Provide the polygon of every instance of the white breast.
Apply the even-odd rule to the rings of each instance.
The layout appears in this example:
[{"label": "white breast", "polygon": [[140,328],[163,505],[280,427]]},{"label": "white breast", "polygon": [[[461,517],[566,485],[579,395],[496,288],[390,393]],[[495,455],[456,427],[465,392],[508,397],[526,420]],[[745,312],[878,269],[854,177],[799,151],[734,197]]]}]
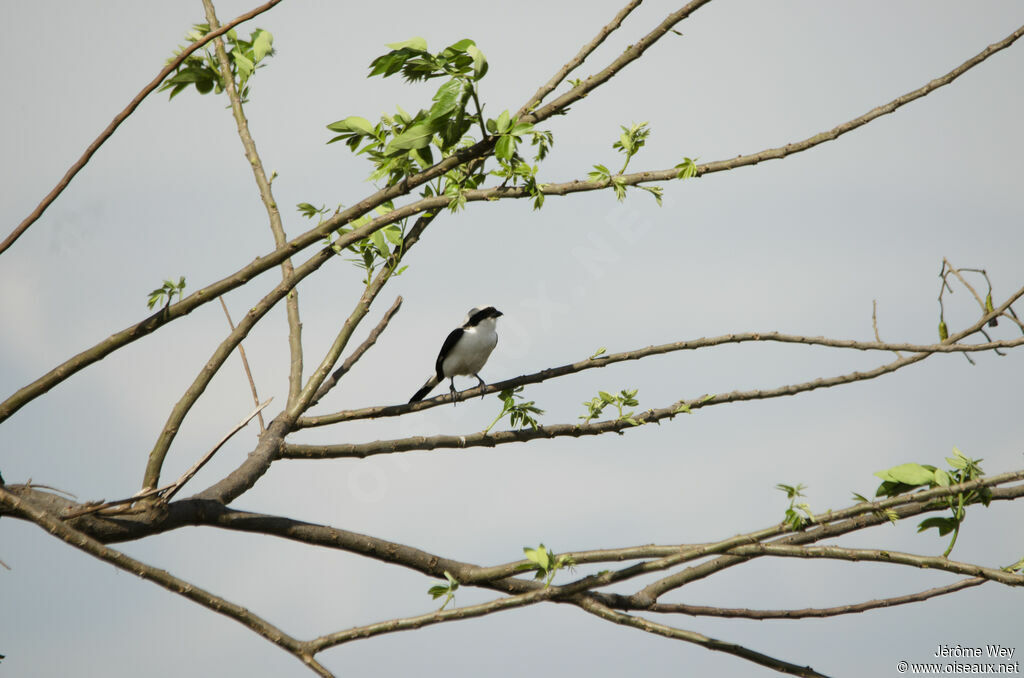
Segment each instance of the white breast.
[{"label": "white breast", "polygon": [[482,369],[497,343],[497,335],[495,327],[495,319],[490,318],[483,321],[475,327],[464,329],[464,333],[443,362],[443,372],[446,377],[457,376],[469,376],[474,375]]}]

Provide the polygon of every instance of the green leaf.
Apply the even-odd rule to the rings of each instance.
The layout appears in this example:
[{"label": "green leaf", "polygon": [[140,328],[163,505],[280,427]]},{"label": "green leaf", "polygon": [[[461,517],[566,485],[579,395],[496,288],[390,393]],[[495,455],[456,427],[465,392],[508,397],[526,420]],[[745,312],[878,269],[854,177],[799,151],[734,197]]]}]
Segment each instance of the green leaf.
[{"label": "green leaf", "polygon": [[962,470],[967,468],[968,464],[967,460],[960,456],[953,457],[947,457],[944,459],[949,463],[951,467]]},{"label": "green leaf", "polygon": [[934,468],[930,470],[922,465],[914,463],[906,463],[889,469],[885,471],[876,472],[875,475],[883,479],[914,486],[929,484],[933,482],[935,477],[934,472]]},{"label": "green leaf", "polygon": [[955,529],[960,522],[953,518],[931,517],[922,521],[918,527],[918,533],[923,532],[931,528],[935,528],[939,531],[939,536],[944,536]]},{"label": "green leaf", "polygon": [[259,62],[272,51],[273,36],[270,32],[262,29],[257,29],[253,34],[253,51],[255,62]]},{"label": "green leaf", "polygon": [[465,52],[473,58],[474,68],[474,79],[478,81],[486,75],[488,68],[488,64],[482,52],[473,43],[466,48]]},{"label": "green leaf", "polygon": [[236,50],[232,52],[233,61],[238,69],[240,75],[243,82],[251,75],[255,67],[254,62],[242,53]]},{"label": "green leaf", "polygon": [[377,248],[381,255],[386,257],[390,252],[386,239],[381,230],[377,230],[371,234],[371,240]]},{"label": "green leaf", "polygon": [[499,116],[496,121],[496,128],[497,132],[503,134],[507,132],[511,129],[511,123],[509,111],[505,109]]},{"label": "green leaf", "polygon": [[390,224],[382,229],[383,232],[388,241],[396,245],[402,245],[403,241],[402,230],[400,226],[396,224]]},{"label": "green leaf", "polygon": [[398,51],[406,48],[417,51],[423,52],[427,51],[427,41],[421,37],[415,37],[405,41],[387,44],[386,46],[395,51]]},{"label": "green leaf", "polygon": [[374,128],[368,120],[359,116],[349,116],[349,117],[331,124],[327,125],[327,129],[337,132],[349,132],[365,136],[374,136]]},{"label": "green leaf", "polygon": [[940,321],[939,328],[939,335],[941,341],[945,341],[949,337],[948,331],[948,327],[944,321]]},{"label": "green leaf", "polygon": [[429,145],[434,133],[432,126],[425,124],[418,124],[412,126],[394,138],[388,145],[386,151],[386,155],[394,155],[403,150],[418,149],[423,148]]},{"label": "green leaf", "polygon": [[941,469],[936,469],[934,472],[934,478],[935,482],[938,486],[945,487],[949,486],[951,484],[951,480],[947,472]]},{"label": "green leaf", "polygon": [[448,117],[452,111],[459,107],[465,85],[461,79],[453,78],[445,83],[438,89],[433,98],[434,104],[431,108],[429,117],[433,120]]},{"label": "green leaf", "polygon": [[509,135],[504,135],[499,138],[495,148],[495,153],[498,158],[507,161],[511,159],[515,150],[515,141],[513,137]]},{"label": "green leaf", "polygon": [[680,171],[676,174],[678,179],[687,179],[696,176],[697,172],[697,167],[693,159],[687,157],[681,162],[674,167]]}]

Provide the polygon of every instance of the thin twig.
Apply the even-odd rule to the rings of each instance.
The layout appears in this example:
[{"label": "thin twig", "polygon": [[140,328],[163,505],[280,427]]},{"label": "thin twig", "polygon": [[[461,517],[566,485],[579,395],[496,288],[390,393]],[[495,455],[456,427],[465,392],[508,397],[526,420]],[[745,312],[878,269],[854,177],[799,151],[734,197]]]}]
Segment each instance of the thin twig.
[{"label": "thin twig", "polygon": [[949,585],[934,588],[912,594],[882,599],[876,599],[860,603],[826,608],[785,609],[773,610],[760,610],[741,608],[729,608],[684,604],[657,603],[645,609],[650,612],[665,613],[679,613],[694,616],[704,616],[766,620],[782,619],[789,620],[808,618],[820,618],[859,613],[874,609],[891,607],[920,602],[936,597],[953,593],[982,584],[989,580],[982,577],[975,577],[962,580]]},{"label": "thin twig", "polygon": [[399,310],[403,300],[399,295],[393,304],[384,315],[378,324],[366,339],[320,387],[310,402],[309,407],[315,406],[330,390],[334,388],[342,376],[348,372],[367,350],[373,346],[392,318]]},{"label": "thin twig", "polygon": [[[241,98],[234,83],[230,61],[222,38],[214,40],[215,53],[220,67],[221,80],[229,100],[239,137],[242,143],[268,217],[276,249],[284,246],[287,241],[279,209],[273,195],[271,183],[267,177],[244,113]],[[301,339],[301,323],[299,313],[297,290],[286,296],[286,308],[289,330],[289,345],[290,361],[288,402],[292,404],[298,396],[301,386],[303,357]],[[212,0],[202,0],[208,23],[212,29],[219,25]],[[287,281],[293,273],[292,259],[288,258],[281,262],[282,278]]]},{"label": "thin twig", "polygon": [[650,633],[695,644],[710,650],[719,651],[736,656],[786,674],[806,677],[825,678],[824,674],[819,673],[808,666],[801,666],[772,657],[737,644],[714,639],[695,632],[680,629],[616,611],[602,604],[590,596],[582,596],[577,604],[586,611],[599,617],[617,624],[628,626]]},{"label": "thin twig", "polygon": [[422,233],[436,217],[436,213],[428,213],[420,216],[406,234],[401,245],[390,254],[376,277],[366,288],[350,314],[343,324],[337,336],[318,367],[311,375],[295,402],[289,405],[286,411],[289,428],[294,428],[295,422],[301,414],[307,410],[326,378],[328,373],[336,363],[358,325],[365,316],[376,297],[390,279],[402,259],[417,242]]},{"label": "thin twig", "polygon": [[607,38],[610,34],[619,28],[627,16],[641,4],[642,0],[631,0],[608,24],[604,26],[592,40],[581,48],[579,52],[567,63],[525,103],[514,116],[517,120],[533,109],[573,71],[581,65]]},{"label": "thin twig", "polygon": [[82,516],[106,510],[118,506],[134,503],[142,499],[159,494],[173,486],[173,484],[158,488],[139,492],[132,496],[127,498],[106,502],[102,500],[87,502],[77,508],[65,510],[60,516],[63,520],[68,520]]},{"label": "thin twig", "polygon": [[273,399],[272,397],[263,403],[258,405],[256,409],[244,418],[219,440],[211,450],[179,478],[163,496],[164,501],[170,501],[177,492],[196,474],[233,435],[243,428],[256,416],[265,408],[269,405]]},{"label": "thin twig", "polygon": [[163,69],[159,72],[155,78],[140,91],[87,148],[81,157],[69,169],[58,183],[20,224],[17,228],[0,243],[0,254],[10,247],[44,212],[66,188],[77,173],[84,167],[99,148],[136,109],[145,97],[149,94],[194,51],[240,24],[270,9],[282,0],[270,0],[264,4],[241,15],[219,29],[211,32],[185,49]]},{"label": "thin twig", "polygon": [[[877,300],[873,299],[872,302],[872,326],[876,342],[880,344],[883,343],[880,337],[877,322]],[[893,351],[897,358],[902,358],[902,355],[897,351]]]},{"label": "thin twig", "polygon": [[[251,390],[255,405],[259,406],[259,400],[256,386],[247,359],[243,344],[239,341],[238,350]],[[223,297],[218,297],[228,322],[231,330],[234,331],[235,327]],[[258,413],[258,420],[261,433],[265,430],[265,423],[263,418],[261,409]]]},{"label": "thin twig", "polygon": [[1024,586],[1024,574],[1016,574],[1005,570],[950,560],[942,556],[924,556],[888,550],[850,548],[835,546],[810,546],[770,543],[766,544],[762,543],[737,547],[729,551],[729,555],[750,556],[762,555],[798,558],[817,558],[856,561],[865,561],[896,564],[927,569],[941,570],[957,574],[979,577],[1011,586]]}]

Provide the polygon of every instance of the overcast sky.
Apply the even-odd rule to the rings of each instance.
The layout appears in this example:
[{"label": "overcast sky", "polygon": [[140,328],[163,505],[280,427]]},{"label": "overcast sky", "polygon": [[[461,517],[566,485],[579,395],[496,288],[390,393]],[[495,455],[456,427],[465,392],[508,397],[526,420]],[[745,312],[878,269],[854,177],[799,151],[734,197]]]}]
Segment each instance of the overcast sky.
[{"label": "overcast sky", "polygon": [[[429,374],[440,342],[471,306],[485,302],[502,309],[499,346],[481,376],[494,381],[585,358],[602,346],[611,352],[729,332],[772,331],[870,340],[873,299],[883,340],[935,342],[940,262],[988,269],[996,302],[1024,284],[1020,156],[1024,148],[1024,46],[1018,43],[944,88],[844,137],[784,160],[667,185],[663,207],[637,190],[622,204],[609,193],[550,198],[539,213],[525,201],[475,204],[437,218],[354,339],[360,342],[397,294],[406,302],[379,343],[315,411],[404,402]],[[717,407],[618,436],[346,460],[278,463],[235,506],[342,527],[483,565],[509,562],[540,541],[559,551],[718,539],[778,523],[787,504],[775,483],[803,484],[815,511],[847,506],[852,492],[874,494],[874,471],[910,461],[940,465],[955,444],[993,473],[1022,468],[1020,389],[1024,353],[938,356],[877,380],[775,400]],[[708,162],[797,141],[840,124],[944,74],[1024,23],[1019,2],[719,0],[702,9],[602,88],[543,126],[556,136],[542,181],[582,179],[596,162],[616,166],[618,126],[648,120],[654,133],[631,169],[664,169],[689,156]],[[273,249],[272,237],[225,100],[186,91],[169,104],[165,93],[149,97],[48,211],[0,260],[0,399],[147,313],[145,296],[165,278],[185,276],[192,292]],[[392,42],[422,35],[433,50],[470,36],[491,63],[480,92],[489,116],[517,108],[614,15],[622,2],[521,2],[488,11],[481,3],[351,3],[286,1],[251,24],[272,31],[278,53],[254,78],[247,114],[291,236],[308,229],[294,204],[352,205],[371,191],[366,161],[327,141],[334,120],[428,106],[433,87],[365,77],[368,63]],[[0,634],[1,674],[15,676],[305,676],[309,670],[242,626],[72,549],[28,522],[0,519]],[[2,236],[25,217],[104,126],[154,75],[202,12],[201,3],[5,1],[0,5]],[[74,376],[0,425],[0,470],[8,484],[32,479],[92,501],[136,492],[148,454],[171,408],[228,330],[220,308],[210,304]],[[358,642],[321,655],[335,674],[520,675],[524,671],[587,674],[767,675],[768,671],[730,656],[611,625],[567,606],[547,605]],[[427,576],[342,553],[205,528],[183,529],[116,548],[241,604],[301,638],[434,609]],[[1020,650],[1021,591],[989,584],[923,604],[824,620],[757,622],[682,617],[659,620],[836,675],[894,675],[898,660],[927,661],[938,644],[1003,644]],[[878,366],[892,354],[745,344],[651,358],[526,388],[551,423],[575,422],[597,390],[637,389],[641,409],[735,389],[769,388]],[[756,608],[830,606],[908,593],[955,581],[950,575],[885,565],[761,560],[685,588],[667,601]],[[252,407],[247,383],[234,356],[197,404],[167,456],[164,477],[177,477]],[[299,287],[307,367],[317,364],[361,292],[356,269],[339,258]],[[295,440],[337,442],[482,430],[501,409],[494,397],[379,423],[365,422],[305,432]],[[1020,506],[972,507],[952,557],[999,568],[1021,558]],[[275,396],[271,417],[287,397],[285,311],[275,308],[245,343],[261,397]],[[641,6],[575,76],[595,73],[677,7],[657,0]],[[939,555],[947,542],[908,523],[846,537],[836,543]],[[256,441],[252,426],[238,435],[189,486],[199,491],[238,465]],[[276,269],[225,298],[236,320],[280,279]],[[953,332],[979,315],[971,296],[956,287],[945,314]],[[223,21],[252,7],[236,0],[217,4]],[[494,594],[459,590],[459,606],[487,600]]]}]

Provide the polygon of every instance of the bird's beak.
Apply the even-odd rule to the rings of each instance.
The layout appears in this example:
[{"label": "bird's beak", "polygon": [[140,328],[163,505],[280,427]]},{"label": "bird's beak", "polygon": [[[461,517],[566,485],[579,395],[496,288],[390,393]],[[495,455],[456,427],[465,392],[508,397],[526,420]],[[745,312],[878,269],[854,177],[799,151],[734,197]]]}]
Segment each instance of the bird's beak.
[{"label": "bird's beak", "polygon": [[502,316],[504,314],[496,309],[495,308],[493,317],[497,318],[498,317]]}]

